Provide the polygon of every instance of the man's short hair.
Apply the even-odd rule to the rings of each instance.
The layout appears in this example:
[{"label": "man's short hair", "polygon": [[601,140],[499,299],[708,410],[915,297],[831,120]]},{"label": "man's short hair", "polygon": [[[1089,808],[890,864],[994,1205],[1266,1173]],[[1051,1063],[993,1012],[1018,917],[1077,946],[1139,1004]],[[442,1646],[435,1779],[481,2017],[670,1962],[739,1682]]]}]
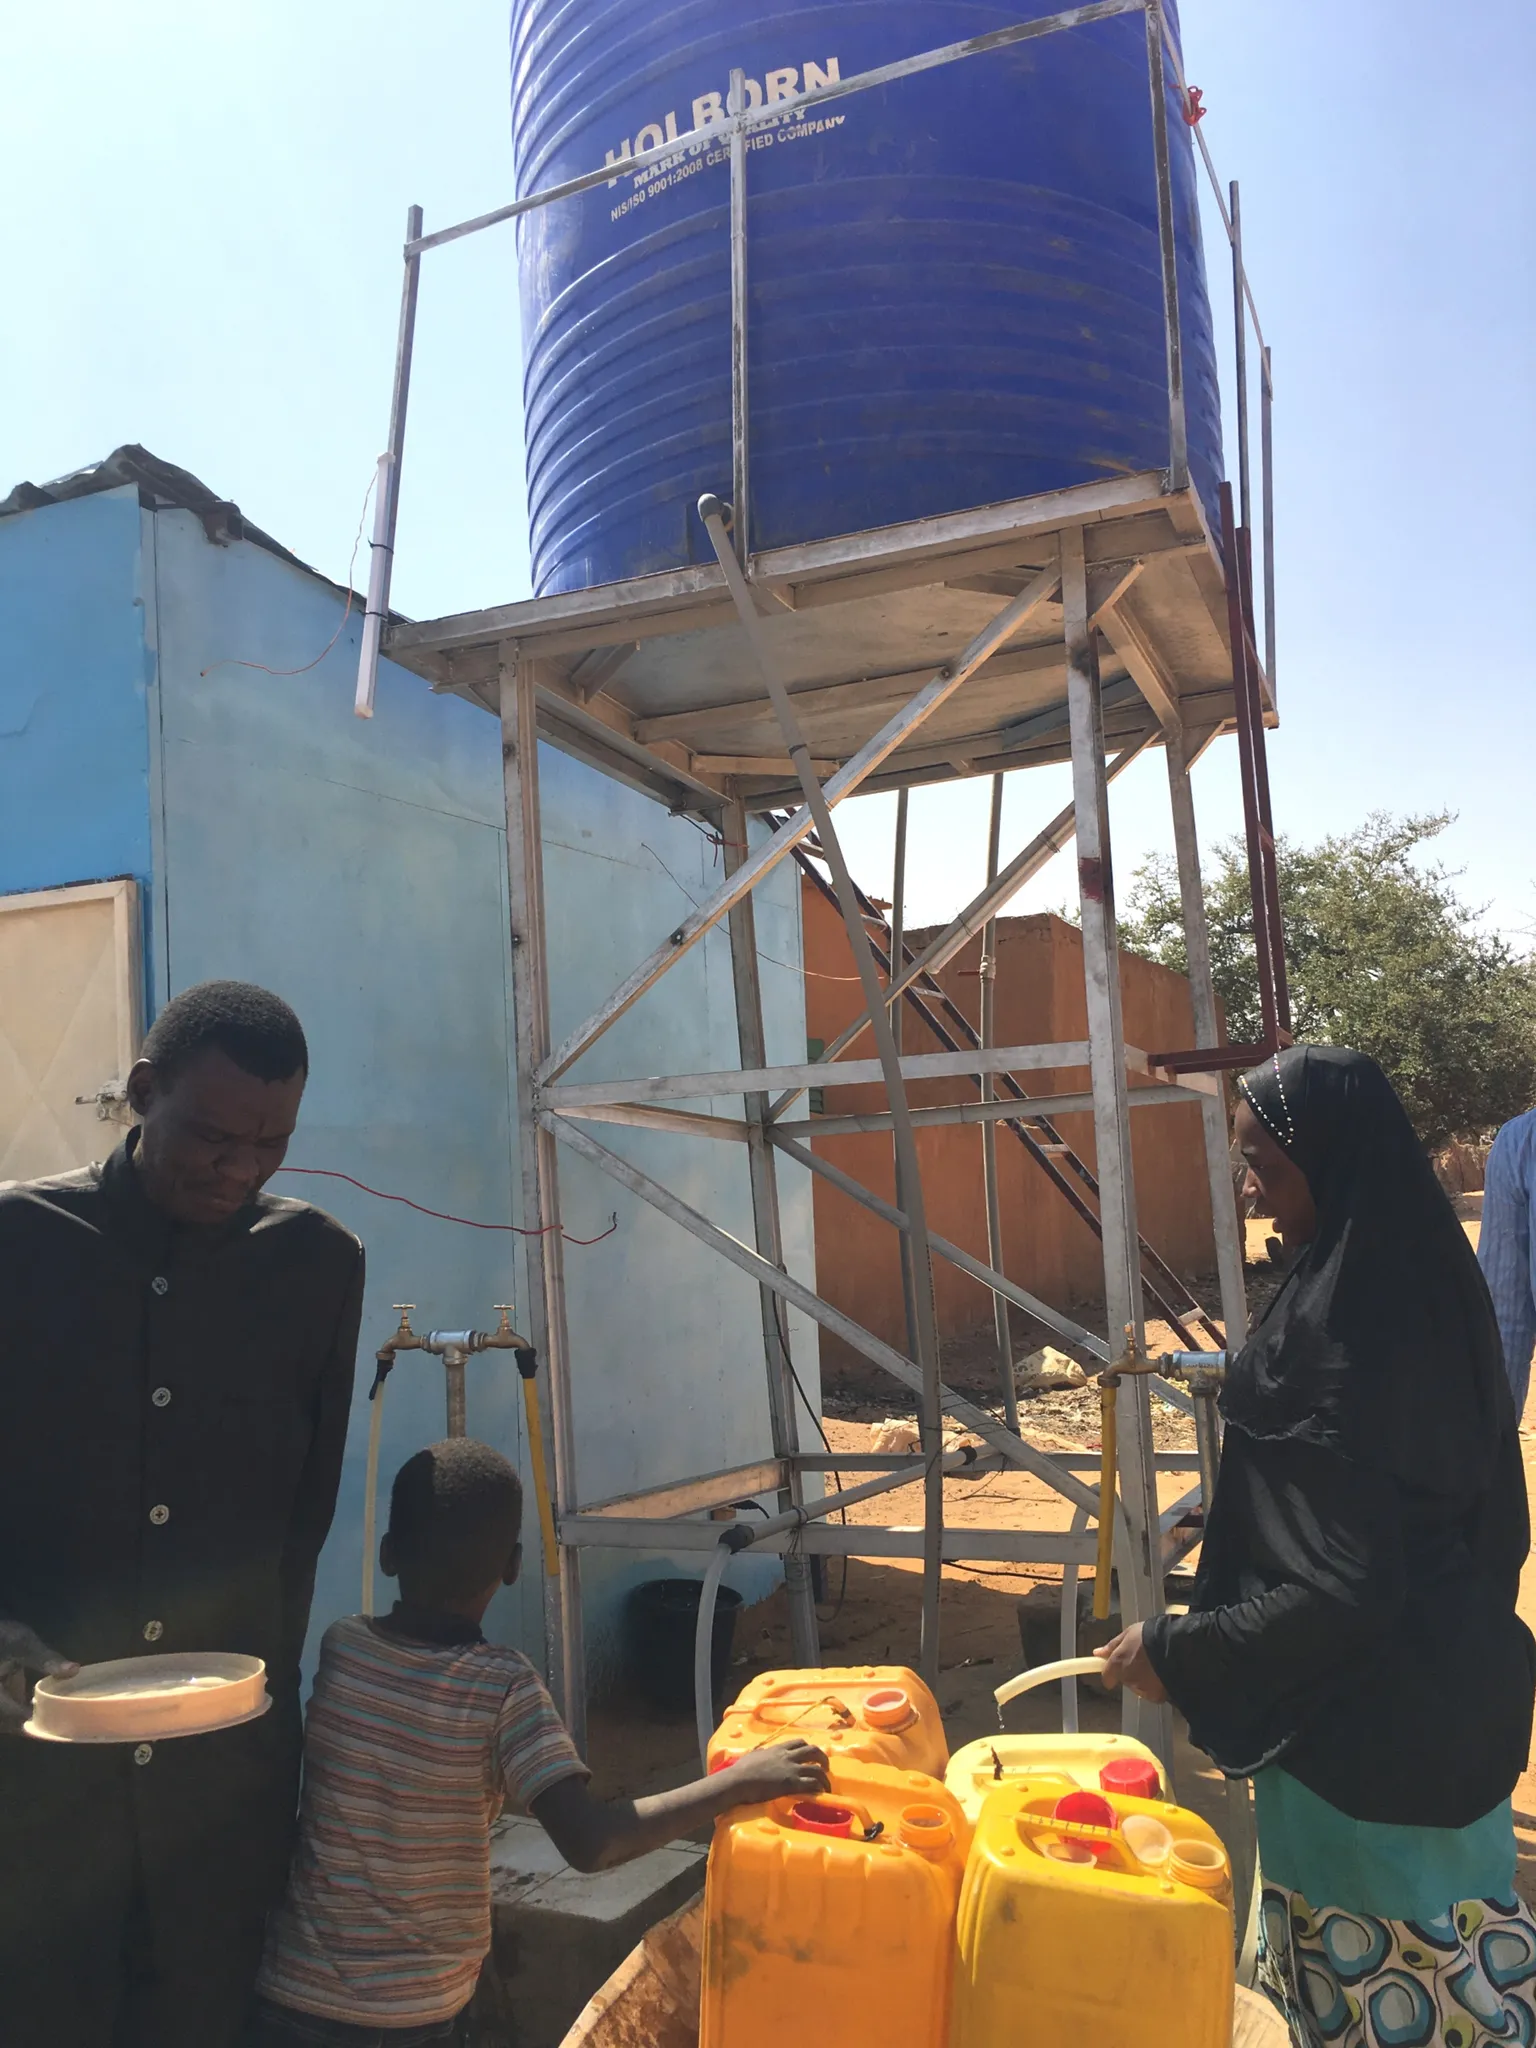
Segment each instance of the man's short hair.
[{"label": "man's short hair", "polygon": [[486,1444],[470,1439],[448,1439],[416,1452],[399,1470],[392,1489],[389,1531],[397,1570],[446,1594],[476,1595],[501,1578],[519,1538],[524,1494],[519,1476],[507,1459]]},{"label": "man's short hair", "polygon": [[162,1081],[172,1080],[196,1055],[211,1048],[220,1051],[245,1072],[266,1083],[287,1080],[297,1073],[308,1074],[309,1052],[299,1019],[289,1005],[272,992],[251,983],[223,980],[203,982],[173,997],[156,1018],[143,1041],[140,1056],[151,1063]]}]

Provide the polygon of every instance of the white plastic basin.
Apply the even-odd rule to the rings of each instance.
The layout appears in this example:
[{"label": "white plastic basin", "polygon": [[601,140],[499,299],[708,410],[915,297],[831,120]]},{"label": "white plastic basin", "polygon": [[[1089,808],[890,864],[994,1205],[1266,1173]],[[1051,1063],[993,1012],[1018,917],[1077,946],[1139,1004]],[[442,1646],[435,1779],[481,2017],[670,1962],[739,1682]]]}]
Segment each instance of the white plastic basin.
[{"label": "white plastic basin", "polygon": [[210,1732],[255,1719],[272,1705],[265,1686],[266,1668],[261,1659],[226,1653],[180,1653],[123,1659],[86,1666],[70,1678],[43,1678],[36,1686],[26,1733],[40,1739],[78,1743],[135,1743]]}]

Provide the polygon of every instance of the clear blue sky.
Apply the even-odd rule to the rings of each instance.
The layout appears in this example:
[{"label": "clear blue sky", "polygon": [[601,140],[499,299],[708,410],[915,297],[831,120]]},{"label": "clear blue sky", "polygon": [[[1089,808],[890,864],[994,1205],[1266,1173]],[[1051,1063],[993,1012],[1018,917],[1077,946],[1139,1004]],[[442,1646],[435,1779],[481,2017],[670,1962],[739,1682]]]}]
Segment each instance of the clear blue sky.
[{"label": "clear blue sky", "polygon": [[[1536,930],[1536,676],[1529,625],[1536,518],[1531,336],[1536,319],[1536,11],[1527,0],[1487,0],[1460,10],[1406,0],[1184,0],[1185,64],[1210,109],[1205,131],[1222,175],[1242,179],[1248,264],[1276,361],[1281,731],[1271,741],[1277,824],[1304,839],[1352,826],[1374,808],[1457,811],[1441,851],[1511,937]],[[0,350],[0,485],[49,478],[134,439],[200,475],[308,561],[343,577],[386,415],[404,209],[418,200],[432,227],[510,196],[505,5],[479,0],[429,10],[408,0],[272,0],[238,10],[185,0],[58,0],[10,16],[0,118],[9,247]],[[512,236],[503,229],[427,259],[394,596],[418,617],[526,594]],[[943,917],[980,882],[986,785],[916,795],[909,917]],[[1168,838],[1161,756],[1131,770],[1114,798],[1119,872]],[[842,814],[864,880],[887,894],[890,802],[871,798]],[[1236,762],[1228,741],[1197,772],[1197,802],[1208,839],[1237,825]],[[1043,770],[1011,779],[1006,833],[1017,842],[1064,800],[1061,775]],[[1066,901],[1071,868],[1058,860],[1022,907]],[[1226,304],[1223,250],[1208,240],[1218,314]]]}]

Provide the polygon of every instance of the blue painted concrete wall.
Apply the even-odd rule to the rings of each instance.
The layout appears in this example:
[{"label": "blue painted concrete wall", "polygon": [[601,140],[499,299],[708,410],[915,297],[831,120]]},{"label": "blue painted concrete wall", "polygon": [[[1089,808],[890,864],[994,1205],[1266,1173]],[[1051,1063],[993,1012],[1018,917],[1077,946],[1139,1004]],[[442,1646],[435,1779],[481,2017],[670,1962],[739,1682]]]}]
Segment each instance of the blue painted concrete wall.
[{"label": "blue painted concrete wall", "polygon": [[137,491],[128,488],[0,519],[0,892],[9,893],[131,875],[147,888],[151,878],[149,689],[151,678],[146,642]]},{"label": "blue painted concrete wall", "polygon": [[[562,1195],[569,1232],[589,1236],[617,1211],[619,1231],[591,1250],[568,1249],[566,1263],[581,1498],[591,1501],[767,1456],[770,1446],[757,1288],[747,1278],[582,1158],[561,1150]],[[722,877],[717,850],[697,829],[545,748],[542,769],[545,878],[552,934],[552,1026],[556,1043],[580,1022]],[[728,940],[722,924],[688,955],[569,1072],[572,1080],[734,1068],[739,1062]],[[745,1148],[611,1125],[589,1125],[602,1145],[640,1166],[739,1239],[753,1241]],[[772,1063],[804,1059],[805,1035],[797,874],[787,862],[755,893],[768,1057]],[[655,1560],[588,1553],[584,1563],[598,1670],[608,1667],[602,1629],[619,1590],[657,1572]],[[786,1262],[805,1281],[815,1279],[809,1176],[781,1162],[779,1169]],[[812,1399],[819,1402],[815,1328],[791,1310],[787,1321],[797,1370]],[[776,1565],[747,1557],[730,1566],[726,1581],[752,1600],[778,1579]],[[697,1553],[674,1567],[681,1575],[699,1576]],[[740,1097],[709,1106],[739,1117]]]},{"label": "blue painted concrete wall", "polygon": [[[158,851],[152,915],[162,994],[216,974],[263,980],[295,1003],[311,1040],[313,1073],[291,1159],[480,1223],[520,1222],[511,1117],[511,1028],[499,735],[493,719],[385,663],[373,722],[352,717],[358,619],[339,626],[343,600],[324,583],[247,542],[215,548],[189,513],[146,514],[144,552],[157,660],[150,719],[161,740],[152,829]],[[567,1252],[581,1498],[588,1500],[761,1457],[770,1449],[757,1295],[743,1278],[582,1161],[564,1159],[567,1229],[593,1237],[617,1210],[620,1228],[601,1244]],[[547,748],[541,750],[556,1034],[580,1020],[718,875],[716,851],[694,827]],[[415,1300],[417,1328],[488,1323],[493,1301],[526,1299],[525,1262],[517,1239],[430,1219],[337,1181],[288,1177],[275,1185],[319,1200],[364,1238],[370,1259],[363,1357],[393,1328],[392,1302]],[[728,952],[722,932],[700,947],[592,1053],[583,1076],[737,1064]],[[743,1237],[751,1230],[744,1152],[609,1127],[598,1134]],[[787,869],[759,897],[770,1058],[804,1055],[797,891]],[[338,1515],[317,1587],[316,1626],[356,1607],[367,1418],[362,1371]],[[441,1368],[407,1356],[391,1380],[381,1470],[443,1431]],[[622,1593],[657,1561],[606,1556],[587,1563],[587,1613],[595,1677],[614,1675]],[[469,1428],[522,1459],[520,1396],[511,1361],[495,1355],[470,1367]],[[542,1634],[537,1570],[493,1609],[491,1626],[536,1653]],[[784,1184],[788,1254],[795,1271],[812,1276],[810,1187],[794,1173]],[[743,1560],[731,1580],[752,1598],[777,1575],[771,1560]],[[815,1339],[791,1318],[795,1353],[813,1393]]]},{"label": "blue painted concrete wall", "polygon": [[[492,720],[385,664],[375,723],[351,715],[357,639],[355,612],[328,655],[309,667],[336,633],[344,601],[325,584],[249,543],[212,547],[192,515],[170,510],[146,519],[159,656],[161,886],[155,908],[169,992],[218,975],[254,979],[280,991],[304,1018],[313,1070],[289,1163],[343,1175],[453,1215],[504,1225],[512,1220],[505,889],[498,752]],[[520,1295],[514,1238],[436,1221],[332,1179],[285,1173],[273,1186],[323,1205],[363,1237],[370,1266],[358,1391],[336,1524],[317,1583],[315,1627],[358,1606],[369,1355],[394,1325],[392,1302],[416,1301],[418,1328],[490,1324],[492,1303]],[[388,1387],[381,1465],[385,1483],[406,1454],[444,1433],[443,1381],[437,1362],[407,1357]],[[473,1374],[469,1407],[471,1429],[521,1459],[520,1410],[511,1364]],[[539,1636],[536,1586],[503,1602],[502,1628],[535,1644]]]},{"label": "blue painted concrete wall", "polygon": [[[364,1238],[370,1261],[360,1382],[336,1523],[317,1583],[315,1629],[358,1604],[370,1352],[393,1327],[392,1302],[416,1301],[418,1327],[489,1323],[495,1301],[526,1301],[512,1117],[510,987],[499,734],[494,720],[385,662],[374,721],[351,715],[359,623],[334,588],[247,541],[216,547],[188,512],[143,512],[131,486],[0,520],[0,892],[131,873],[144,885],[148,1009],[199,979],[227,975],[264,981],[295,1003],[309,1035],[314,1067],[290,1161],[501,1230],[437,1221],[336,1179],[285,1175],[277,1187],[321,1202]],[[563,1159],[568,1229],[592,1237],[618,1212],[613,1236],[567,1254],[581,1499],[587,1501],[763,1457],[770,1449],[757,1297],[746,1280],[585,1163]],[[547,748],[541,750],[556,1034],[576,1023],[719,877],[718,852],[696,828]],[[728,949],[723,930],[694,951],[580,1066],[582,1076],[733,1066],[737,1056]],[[597,1134],[745,1239],[752,1233],[744,1154],[736,1149],[603,1126]],[[788,868],[757,894],[770,1059],[804,1055],[798,893]],[[588,1555],[587,1613],[595,1677],[614,1676],[624,1591],[660,1569],[698,1575],[698,1561]],[[444,1428],[441,1368],[406,1356],[389,1386],[381,1464],[384,1475]],[[509,1359],[471,1365],[469,1427],[523,1462],[520,1392]],[[493,1609],[491,1627],[537,1654],[543,1641],[538,1570]],[[812,1278],[811,1191],[793,1168],[783,1176],[786,1246],[792,1269]],[[751,1598],[769,1589],[778,1567],[749,1557],[732,1566],[731,1582]],[[790,1316],[796,1361],[814,1395],[815,1336]]]}]

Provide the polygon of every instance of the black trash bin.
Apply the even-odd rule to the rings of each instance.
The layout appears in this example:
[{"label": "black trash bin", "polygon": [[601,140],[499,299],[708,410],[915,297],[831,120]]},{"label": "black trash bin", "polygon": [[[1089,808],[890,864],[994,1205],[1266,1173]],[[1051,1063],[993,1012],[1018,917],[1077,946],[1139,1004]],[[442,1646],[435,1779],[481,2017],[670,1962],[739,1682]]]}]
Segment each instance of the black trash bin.
[{"label": "black trash bin", "polygon": [[[665,1579],[640,1584],[629,1596],[627,1617],[629,1662],[633,1686],[650,1705],[666,1714],[691,1715],[694,1709],[694,1655],[701,1591],[699,1580]],[[711,1681],[716,1718],[722,1706],[741,1595],[722,1585],[717,1590],[711,1642]]]}]

